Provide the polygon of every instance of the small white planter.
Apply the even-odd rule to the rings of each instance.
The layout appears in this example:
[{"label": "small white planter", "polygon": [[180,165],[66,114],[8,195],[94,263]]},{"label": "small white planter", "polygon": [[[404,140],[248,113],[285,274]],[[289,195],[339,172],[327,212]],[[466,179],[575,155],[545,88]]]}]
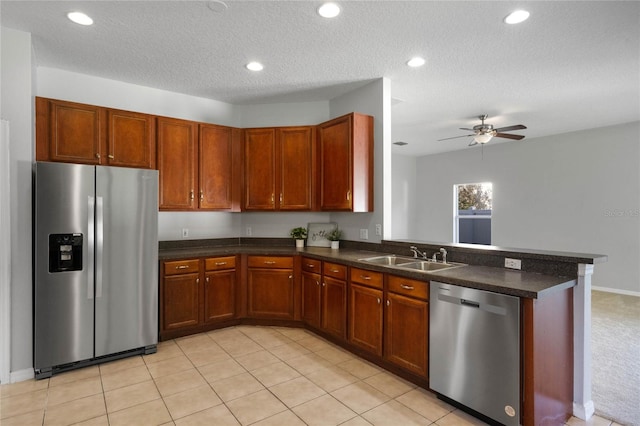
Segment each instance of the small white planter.
[{"label": "small white planter", "polygon": [[296,239],[296,248],[304,248],[305,239]]},{"label": "small white planter", "polygon": [[341,242],[337,241],[331,241],[331,249],[339,249],[339,243]]}]

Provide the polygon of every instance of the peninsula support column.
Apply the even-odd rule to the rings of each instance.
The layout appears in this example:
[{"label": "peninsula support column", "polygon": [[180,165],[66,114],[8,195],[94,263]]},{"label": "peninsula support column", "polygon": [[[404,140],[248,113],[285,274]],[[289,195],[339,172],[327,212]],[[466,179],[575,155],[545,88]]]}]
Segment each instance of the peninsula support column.
[{"label": "peninsula support column", "polygon": [[574,289],[574,388],[573,415],[586,421],[593,415],[595,410],[592,398],[591,337],[591,278],[594,268],[592,264],[579,264],[577,285]]}]

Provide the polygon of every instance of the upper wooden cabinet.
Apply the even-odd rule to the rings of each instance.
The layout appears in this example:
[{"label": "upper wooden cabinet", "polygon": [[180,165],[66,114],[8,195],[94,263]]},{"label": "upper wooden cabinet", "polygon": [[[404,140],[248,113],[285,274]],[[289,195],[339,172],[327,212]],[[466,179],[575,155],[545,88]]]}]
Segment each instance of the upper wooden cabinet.
[{"label": "upper wooden cabinet", "polygon": [[312,201],[314,146],[314,134],[312,126],[303,127],[265,128],[249,129],[245,130],[245,149],[244,153],[245,175],[244,210],[312,210]]},{"label": "upper wooden cabinet", "polygon": [[240,203],[242,182],[241,177],[241,169],[242,129],[206,124],[200,124],[199,139],[199,209],[204,210],[215,210],[240,211]]},{"label": "upper wooden cabinet", "polygon": [[52,161],[143,168],[155,168],[155,146],[154,117],[146,114],[117,110],[96,106],[36,97],[36,161]]},{"label": "upper wooden cabinet", "polygon": [[198,123],[170,118],[158,117],[157,122],[157,160],[160,177],[160,210],[207,210],[240,211],[240,172],[241,140],[242,130],[228,127]]},{"label": "upper wooden cabinet", "polygon": [[318,180],[319,188],[318,201],[320,210],[338,211],[368,212],[373,211],[373,117],[356,113],[352,113],[318,125],[318,145],[319,157]]},{"label": "upper wooden cabinet", "polygon": [[194,210],[197,206],[196,198],[197,170],[197,148],[198,124],[194,122],[170,118],[160,117],[157,120],[157,162],[159,173],[159,206],[161,210]]}]

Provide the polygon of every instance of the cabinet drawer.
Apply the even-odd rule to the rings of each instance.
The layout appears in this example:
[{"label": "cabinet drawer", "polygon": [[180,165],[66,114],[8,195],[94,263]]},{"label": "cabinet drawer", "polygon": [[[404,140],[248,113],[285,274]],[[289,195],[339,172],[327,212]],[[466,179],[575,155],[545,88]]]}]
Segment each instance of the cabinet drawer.
[{"label": "cabinet drawer", "polygon": [[390,275],[388,277],[388,290],[392,292],[424,300],[428,300],[429,296],[429,283],[424,281],[419,281],[396,276]]},{"label": "cabinet drawer", "polygon": [[172,261],[168,261],[163,263],[164,267],[164,275],[172,275],[199,272],[199,259],[190,259],[188,260]]},{"label": "cabinet drawer", "polygon": [[358,283],[368,286],[381,289],[383,288],[383,275],[382,273],[370,271],[353,267],[351,269],[351,282]]},{"label": "cabinet drawer", "polygon": [[303,257],[302,260],[302,270],[308,272],[312,272],[320,274],[321,272],[321,261],[319,260]]},{"label": "cabinet drawer", "polygon": [[227,257],[223,257],[209,258],[205,259],[205,270],[208,271],[223,270],[230,269],[234,269],[236,265],[236,256],[229,256]]},{"label": "cabinet drawer", "polygon": [[336,264],[332,263],[324,262],[323,271],[323,275],[333,277],[342,280],[346,280],[347,274],[347,267],[344,265]]},{"label": "cabinet drawer", "polygon": [[253,268],[265,268],[288,269],[293,269],[293,258],[289,256],[284,257],[272,256],[248,256],[248,267]]}]

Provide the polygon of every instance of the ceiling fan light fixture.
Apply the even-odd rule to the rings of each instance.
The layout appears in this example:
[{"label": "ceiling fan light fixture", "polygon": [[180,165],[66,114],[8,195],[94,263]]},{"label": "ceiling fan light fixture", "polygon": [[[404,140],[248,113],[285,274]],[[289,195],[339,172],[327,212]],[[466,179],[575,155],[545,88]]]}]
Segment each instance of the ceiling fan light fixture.
[{"label": "ceiling fan light fixture", "polygon": [[493,134],[489,132],[490,133],[481,133],[474,135],[474,139],[477,143],[484,144],[488,143],[493,137]]},{"label": "ceiling fan light fixture", "polygon": [[328,2],[323,4],[317,9],[317,13],[322,17],[327,18],[333,18],[339,15],[341,11],[340,7],[336,3]]},{"label": "ceiling fan light fixture", "polygon": [[93,19],[87,15],[81,12],[71,12],[67,14],[67,16],[71,21],[80,25],[88,26],[93,24]]},{"label": "ceiling fan light fixture", "polygon": [[508,24],[517,24],[523,22],[529,18],[530,14],[528,11],[524,10],[516,10],[508,15],[504,18],[504,22]]}]

